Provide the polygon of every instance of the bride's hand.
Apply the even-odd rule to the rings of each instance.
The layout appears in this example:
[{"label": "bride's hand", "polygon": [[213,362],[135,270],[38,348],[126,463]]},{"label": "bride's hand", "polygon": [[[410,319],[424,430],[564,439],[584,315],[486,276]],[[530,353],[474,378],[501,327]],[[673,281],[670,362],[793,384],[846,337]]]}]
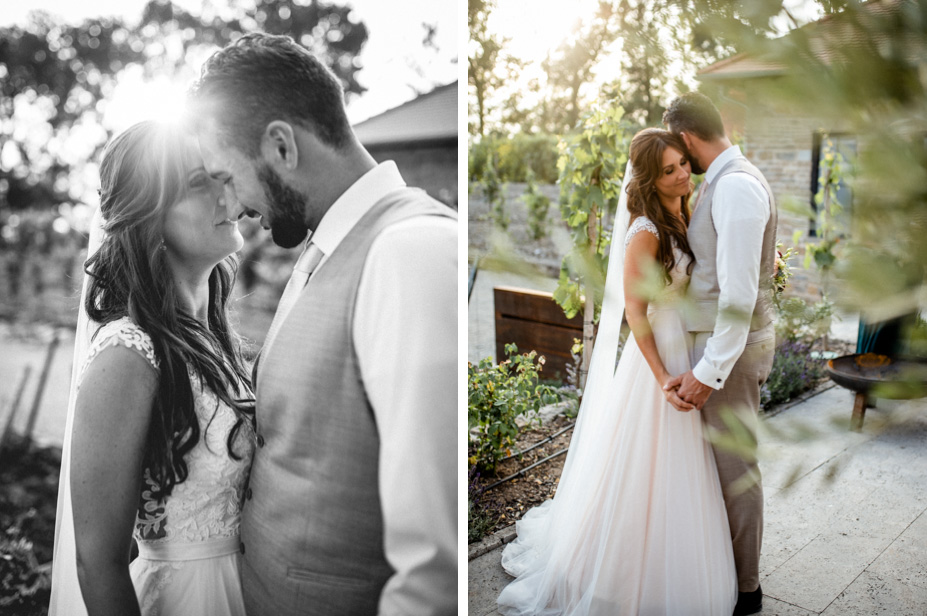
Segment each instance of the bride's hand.
[{"label": "bride's hand", "polygon": [[667,373],[663,378],[659,379],[661,389],[666,400],[675,408],[681,412],[688,412],[696,408],[695,406],[685,401],[678,396],[678,392],[676,388],[666,388],[666,385],[674,379]]}]

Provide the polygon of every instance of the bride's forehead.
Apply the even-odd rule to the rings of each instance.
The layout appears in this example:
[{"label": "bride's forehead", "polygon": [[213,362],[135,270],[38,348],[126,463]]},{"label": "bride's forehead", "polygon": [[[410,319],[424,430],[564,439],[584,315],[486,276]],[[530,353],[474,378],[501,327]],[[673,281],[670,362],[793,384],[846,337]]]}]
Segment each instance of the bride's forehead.
[{"label": "bride's forehead", "polygon": [[663,157],[664,164],[671,164],[676,162],[683,158],[684,158],[684,154],[671,146],[667,146],[663,153]]},{"label": "bride's forehead", "polygon": [[188,172],[198,168],[203,167],[203,160],[196,140],[190,136],[184,136],[178,145],[178,152],[180,159],[181,166]]}]

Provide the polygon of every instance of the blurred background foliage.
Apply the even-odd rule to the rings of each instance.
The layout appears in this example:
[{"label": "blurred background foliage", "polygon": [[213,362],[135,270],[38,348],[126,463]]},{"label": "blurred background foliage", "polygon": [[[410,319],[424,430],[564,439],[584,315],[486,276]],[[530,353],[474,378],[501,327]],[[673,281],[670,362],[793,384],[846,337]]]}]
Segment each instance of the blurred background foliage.
[{"label": "blurred background foliage", "polygon": [[[927,304],[927,134],[927,0],[823,0],[747,2],[743,0],[622,0],[598,2],[598,10],[579,20],[562,44],[552,43],[537,78],[515,92],[510,78],[532,62],[513,56],[508,39],[485,26],[499,7],[494,0],[470,0],[469,86],[470,182],[479,182],[487,159],[495,152],[499,172],[505,181],[524,182],[524,169],[506,158],[511,151],[531,160],[536,177],[548,182],[554,137],[576,131],[578,112],[593,105],[624,107],[631,131],[647,125],[658,125],[664,108],[676,94],[697,88],[720,103],[721,88],[695,77],[701,68],[733,56],[752,58],[760,67],[778,66],[775,77],[763,81],[762,102],[792,111],[796,117],[815,118],[822,134],[838,129],[854,137],[857,150],[851,173],[842,178],[852,194],[852,211],[847,213],[848,229],[830,273],[834,300],[844,309],[862,311],[865,318],[876,320],[910,313]],[[593,69],[618,56],[622,68],[613,80],[602,83]]]},{"label": "blurred background foliage", "polygon": [[[137,24],[114,17],[86,19],[76,24],[63,24],[42,11],[31,12],[26,24],[0,28],[0,318],[39,321],[68,326],[76,320],[76,293],[79,286],[89,220],[97,200],[99,158],[105,143],[128,123],[118,115],[118,83],[144,81],[182,93],[179,84],[192,82],[200,65],[214,51],[250,31],[288,34],[322,58],[342,81],[348,101],[365,91],[355,76],[361,66],[359,56],[368,37],[367,27],[353,18],[350,6],[294,0],[235,0],[217,7],[208,3],[195,15],[167,1],[153,0],[146,5]],[[264,281],[269,289],[251,299],[270,310],[286,278],[288,254],[272,245],[255,225],[241,225],[246,238],[238,294],[246,297]],[[267,325],[262,322],[254,324],[252,338]]]}]

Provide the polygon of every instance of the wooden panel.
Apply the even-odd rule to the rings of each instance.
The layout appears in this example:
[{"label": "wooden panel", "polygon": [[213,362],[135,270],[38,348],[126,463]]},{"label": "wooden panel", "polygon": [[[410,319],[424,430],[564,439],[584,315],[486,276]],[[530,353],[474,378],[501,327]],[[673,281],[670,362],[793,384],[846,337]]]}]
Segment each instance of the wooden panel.
[{"label": "wooden panel", "polygon": [[504,317],[496,321],[496,356],[499,361],[505,358],[505,344],[514,343],[518,346],[519,352],[535,351],[547,359],[541,374],[547,378],[566,378],[565,366],[571,361],[570,351],[574,343],[574,339],[581,339],[582,334],[581,330]]},{"label": "wooden panel", "polygon": [[552,294],[533,290],[510,287],[494,287],[494,299],[495,311],[497,315],[510,316],[541,323],[545,323],[567,327],[582,329],[582,316],[581,312],[572,319],[567,319],[562,309],[552,298]]},{"label": "wooden panel", "polygon": [[562,310],[552,299],[552,294],[530,290],[507,287],[495,287],[494,292],[495,308],[496,350],[497,361],[505,360],[505,344],[515,343],[520,352],[535,351],[547,359],[541,373],[544,378],[567,379],[566,367],[572,360],[570,353],[575,339],[582,339],[582,316],[578,315],[572,319],[567,319]]}]

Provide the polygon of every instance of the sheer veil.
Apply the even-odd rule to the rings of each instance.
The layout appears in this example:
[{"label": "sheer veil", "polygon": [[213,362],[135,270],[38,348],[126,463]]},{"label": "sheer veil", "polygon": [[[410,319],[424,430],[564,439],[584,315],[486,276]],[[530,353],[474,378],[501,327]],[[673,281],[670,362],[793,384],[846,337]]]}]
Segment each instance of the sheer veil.
[{"label": "sheer veil", "polygon": [[[625,170],[613,232],[602,311],[586,384],[567,458],[564,465],[556,496],[528,513],[518,524],[518,540],[510,544],[503,553],[502,566],[516,577],[533,570],[536,575],[544,571],[531,566],[539,560],[546,562],[570,558],[566,554],[558,555],[553,553],[560,546],[575,545],[582,540],[581,536],[589,521],[581,521],[585,504],[595,502],[599,483],[594,478],[603,476],[609,472],[607,455],[598,455],[611,446],[609,425],[615,421],[614,406],[608,403],[613,391],[621,328],[625,306],[623,278],[625,255],[625,237],[629,228],[630,216],[627,205],[627,187],[633,172],[629,161]],[[554,542],[549,530],[556,529],[558,539]],[[541,583],[531,588],[544,588],[547,584]]]},{"label": "sheer veil", "polygon": [[[76,563],[76,550],[71,502],[69,465],[71,440],[79,374],[87,357],[92,337],[100,325],[90,320],[84,306],[89,278],[85,273],[83,280],[75,339],[75,344],[59,483],[49,616],[86,616],[86,611],[78,581]],[[104,235],[103,218],[99,207],[92,218],[87,256],[93,255],[102,243]]]}]

